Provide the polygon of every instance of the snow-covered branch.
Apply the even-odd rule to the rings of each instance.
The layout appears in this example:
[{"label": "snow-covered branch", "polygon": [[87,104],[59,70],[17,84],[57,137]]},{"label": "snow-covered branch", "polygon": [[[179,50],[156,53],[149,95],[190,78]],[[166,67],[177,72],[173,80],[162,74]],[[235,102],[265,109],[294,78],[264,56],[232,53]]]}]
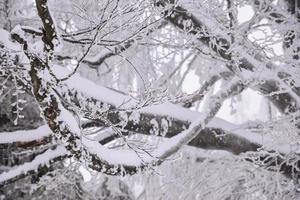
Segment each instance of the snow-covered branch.
[{"label": "snow-covered branch", "polygon": [[51,131],[47,125],[43,125],[33,130],[23,130],[11,132],[0,132],[0,144],[10,143],[17,142],[27,142],[36,140],[41,139],[50,135],[51,133]]},{"label": "snow-covered branch", "polygon": [[[271,102],[282,112],[294,112],[297,110],[297,106],[295,107],[297,101],[290,92],[281,91],[281,84],[278,80],[278,75],[272,75],[271,69],[277,69],[277,67],[260,53],[258,53],[252,56],[244,52],[252,52],[254,48],[253,46],[247,47],[235,44],[233,49],[227,37],[223,38],[224,34],[219,31],[213,34],[212,31],[217,31],[213,28],[216,26],[211,18],[199,18],[191,12],[172,1],[163,1],[157,1],[156,6],[164,8],[163,14],[166,19],[176,27],[188,34],[195,35],[196,38],[211,49],[217,55],[228,61],[227,67],[237,75],[242,74],[249,76],[258,69],[263,68],[269,73],[269,76],[265,76],[264,83],[259,83],[253,88],[265,95],[267,95]],[[239,69],[242,69],[241,74],[237,72],[232,62],[236,62]],[[239,54],[237,62],[233,57]]]},{"label": "snow-covered branch", "polygon": [[[30,162],[22,164],[23,165],[16,166],[12,169],[11,169],[7,172],[2,172],[0,175],[0,185],[6,184],[8,180],[9,182],[13,181],[20,178],[28,173],[30,173],[34,172],[40,168],[44,166],[48,166],[51,164],[52,160],[59,159],[63,156],[67,155],[67,152],[65,148],[61,146],[58,146],[54,149],[49,149],[43,153],[37,156]],[[43,170],[46,172],[47,174],[47,170]]]}]

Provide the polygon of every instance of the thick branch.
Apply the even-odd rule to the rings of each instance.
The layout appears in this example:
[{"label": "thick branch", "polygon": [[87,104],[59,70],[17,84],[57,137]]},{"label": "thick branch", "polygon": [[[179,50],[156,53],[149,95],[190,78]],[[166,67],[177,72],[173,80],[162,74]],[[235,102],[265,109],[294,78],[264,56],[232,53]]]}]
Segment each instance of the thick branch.
[{"label": "thick branch", "polygon": [[48,51],[53,50],[54,48],[53,40],[58,38],[55,30],[55,26],[54,25],[53,20],[48,9],[47,2],[47,0],[36,0],[36,5],[39,17],[40,17],[43,24],[43,41],[45,44],[45,50]]},{"label": "thick branch", "polygon": [[[117,128],[122,128],[124,136],[129,134],[130,132],[148,135],[154,134],[158,136],[166,137],[170,138],[180,133],[188,128],[192,120],[202,115],[198,112],[194,112],[176,105],[166,104],[154,106],[148,110],[124,111],[117,110],[117,104],[100,99],[98,95],[105,94],[119,100],[120,104],[128,97],[123,95],[98,86],[80,77],[76,77],[76,81],[84,82],[85,87],[91,87],[95,88],[94,92],[88,97],[86,91],[81,91],[72,79],[66,82],[68,89],[60,89],[67,92],[62,95],[65,96],[70,96],[73,104],[81,108],[85,107],[79,103],[85,101],[92,102],[99,105],[110,108],[104,116],[109,121]],[[218,120],[213,120],[211,125],[204,129],[190,144],[196,147],[208,149],[215,149],[226,150],[238,154],[242,152],[251,151],[257,149],[260,145],[234,133],[230,133],[230,131],[222,130],[222,128],[215,128],[214,125],[218,126]],[[99,118],[82,124],[82,128],[95,127],[104,127],[109,126]],[[105,144],[120,137],[116,134],[114,134],[102,139],[101,143]],[[123,127],[120,123],[125,118],[127,118],[127,124]],[[163,110],[167,112],[155,113],[155,110]],[[181,113],[181,116],[175,115],[171,112],[172,110],[176,113]],[[148,122],[156,122],[157,126]],[[236,87],[236,92],[240,91]],[[182,116],[190,116],[188,118]],[[167,124],[167,129],[164,125]],[[232,124],[228,125],[229,128]]]}]

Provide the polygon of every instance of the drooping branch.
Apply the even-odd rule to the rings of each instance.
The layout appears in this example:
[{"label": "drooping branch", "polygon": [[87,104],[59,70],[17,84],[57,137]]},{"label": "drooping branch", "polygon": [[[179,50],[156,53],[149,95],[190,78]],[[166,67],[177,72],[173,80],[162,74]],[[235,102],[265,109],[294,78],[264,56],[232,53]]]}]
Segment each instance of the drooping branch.
[{"label": "drooping branch", "polygon": [[[245,156],[245,160],[257,164],[270,170],[277,169],[288,177],[293,178],[299,173],[295,167],[295,165],[299,165],[299,162],[295,163],[291,162],[289,158],[285,158],[287,152],[275,153],[271,150],[267,151],[264,154],[254,153],[265,147],[261,144],[262,140],[254,140],[252,139],[262,137],[256,133],[245,130],[240,130],[238,134],[233,130],[238,130],[238,128],[224,121],[214,118],[208,126],[201,130],[197,136],[188,143],[189,146],[205,149],[220,150],[225,150],[237,155],[249,152],[250,157]],[[104,117],[122,131],[123,137],[133,133],[147,135],[151,136],[152,135],[171,138],[184,131],[189,127],[192,120],[200,117],[201,114],[175,105],[165,104],[161,106],[153,106],[150,110],[130,111],[117,111],[115,104],[109,104],[110,109],[116,111],[110,112]],[[83,98],[93,102],[104,105],[109,103],[94,98],[100,95],[100,93],[108,94],[108,91],[104,88],[98,87],[99,95],[96,91],[92,97],[82,96],[84,91],[77,90],[75,91],[72,83],[69,84],[74,89],[66,90],[61,90],[66,92],[70,95],[74,102],[72,103],[80,102],[82,97]],[[83,128],[96,127],[107,127],[107,124],[99,118],[82,124]],[[100,143],[105,144],[121,137],[116,134],[109,134],[105,136],[101,136]],[[128,120],[125,126],[119,125],[120,121],[124,120],[124,115]],[[115,96],[116,94],[109,94],[122,102],[123,96]],[[162,125],[168,123],[168,127],[166,130]],[[156,114],[155,110],[164,110],[164,112],[160,112]],[[158,122],[152,124],[148,122],[152,121]],[[189,119],[182,116],[190,116]],[[215,128],[222,124],[221,128]],[[238,91],[235,87],[233,91]],[[180,112],[180,116],[175,114]],[[245,132],[241,136],[240,132]],[[85,85],[90,86],[87,82]],[[175,112],[167,112],[172,110]],[[266,137],[264,140],[268,140]],[[156,123],[158,127],[155,126]]]},{"label": "drooping branch", "polygon": [[[154,157],[158,159],[157,163],[155,160],[150,162],[153,165],[159,164],[165,159],[179,150],[183,145],[188,143],[195,138],[204,127],[215,115],[221,106],[223,101],[229,97],[236,94],[241,92],[245,87],[245,85],[239,81],[237,83],[233,83],[228,90],[223,91],[218,95],[213,97],[211,101],[211,105],[210,110],[204,117],[200,117],[199,121],[197,120],[193,125],[189,125],[189,128],[186,130],[178,133],[177,135],[170,138],[172,141],[170,147],[165,148],[161,153],[159,147],[158,150],[159,154]],[[86,141],[84,137],[80,140],[88,146],[93,146],[94,150],[92,152],[87,152],[88,154],[92,153],[92,161],[93,165],[91,165],[92,168],[98,170],[103,170],[102,165],[105,167],[113,167],[108,163],[104,165],[103,162],[105,161],[101,161],[101,156],[105,156],[99,151],[103,151],[100,144],[99,149],[100,150],[96,150],[96,143],[93,141]],[[92,112],[86,111],[84,116],[87,118],[98,119],[102,119],[96,113],[96,117]],[[78,147],[68,145],[67,148],[72,152],[76,152],[76,156],[78,159],[83,155],[79,152],[73,149]],[[136,170],[134,166],[122,166],[128,172],[133,174]],[[111,171],[111,169],[106,169],[105,173],[119,174],[118,168],[114,168],[115,171]],[[72,136],[73,144],[78,144],[79,137],[75,136]],[[137,167],[141,168],[145,167],[150,163],[148,161]],[[68,111],[73,112],[71,108],[68,108],[68,106],[64,106]],[[104,124],[106,124],[107,116],[105,116]],[[111,122],[107,126],[114,126]],[[127,124],[128,126],[128,120],[123,128],[123,130]],[[68,135],[73,133],[67,132]],[[114,117],[111,119],[115,119],[118,117]],[[61,123],[65,123],[62,119]],[[67,130],[66,126],[63,130]],[[58,108],[53,109],[58,111]],[[122,116],[124,119],[124,112]],[[57,104],[56,102],[51,104]],[[86,147],[88,151],[89,147]]]},{"label": "drooping branch", "polygon": [[[80,102],[87,101],[104,107],[109,107],[108,111],[101,114],[117,128],[125,130],[121,133],[125,136],[131,132],[140,134],[160,136],[170,138],[178,134],[187,129],[195,118],[199,118],[201,114],[179,106],[168,103],[138,110],[130,110],[124,111],[118,109],[118,106],[122,104],[128,97],[97,85],[78,76],[65,82],[66,85],[58,91],[65,91],[61,94],[68,99],[72,99],[70,103],[79,108],[83,109],[85,107]],[[221,129],[224,127],[219,127],[218,123],[225,123],[224,121],[218,122],[219,119],[213,119],[211,123],[190,143],[193,146],[206,149],[213,149],[226,150],[238,154],[242,152],[251,151],[256,149],[260,146],[258,141],[253,142],[247,138],[231,132],[230,129]],[[100,118],[98,118],[82,123],[82,128],[97,127],[107,127],[108,125]],[[103,145],[120,137],[116,133],[102,138],[100,141]],[[126,118],[126,123],[123,127],[120,122]],[[77,80],[83,83],[84,87],[76,84]],[[92,91],[85,90],[86,87],[91,88],[96,88]],[[232,127],[233,125],[229,123],[226,127]],[[112,99],[107,98],[109,95]],[[179,115],[175,113],[181,113]]]}]

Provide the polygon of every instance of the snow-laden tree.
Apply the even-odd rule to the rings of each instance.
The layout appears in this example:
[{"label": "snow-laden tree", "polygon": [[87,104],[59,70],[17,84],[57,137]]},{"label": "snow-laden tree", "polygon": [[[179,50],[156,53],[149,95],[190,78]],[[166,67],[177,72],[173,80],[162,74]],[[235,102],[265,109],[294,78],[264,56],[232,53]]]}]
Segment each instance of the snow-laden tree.
[{"label": "snow-laden tree", "polygon": [[[64,1],[48,0],[29,0],[23,1],[1,0],[0,57],[0,102],[0,131],[1,159],[0,190],[2,199],[163,199],[299,199],[299,141],[300,73],[299,69],[300,39],[300,0],[205,0],[201,1],[183,0],[128,0],[68,0]],[[84,176],[92,175],[91,181],[84,182]]]}]

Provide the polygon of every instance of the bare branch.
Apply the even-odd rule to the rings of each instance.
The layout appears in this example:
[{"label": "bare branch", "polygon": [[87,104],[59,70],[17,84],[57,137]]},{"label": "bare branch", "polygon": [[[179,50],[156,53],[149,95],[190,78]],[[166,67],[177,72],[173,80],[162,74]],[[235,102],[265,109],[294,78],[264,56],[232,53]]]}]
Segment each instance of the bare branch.
[{"label": "bare branch", "polygon": [[47,2],[47,0],[36,0],[36,5],[39,16],[40,17],[43,24],[43,41],[45,44],[45,50],[48,52],[54,49],[53,39],[58,39],[57,36],[57,34],[55,30],[55,26],[53,22],[53,20],[48,9]]}]

